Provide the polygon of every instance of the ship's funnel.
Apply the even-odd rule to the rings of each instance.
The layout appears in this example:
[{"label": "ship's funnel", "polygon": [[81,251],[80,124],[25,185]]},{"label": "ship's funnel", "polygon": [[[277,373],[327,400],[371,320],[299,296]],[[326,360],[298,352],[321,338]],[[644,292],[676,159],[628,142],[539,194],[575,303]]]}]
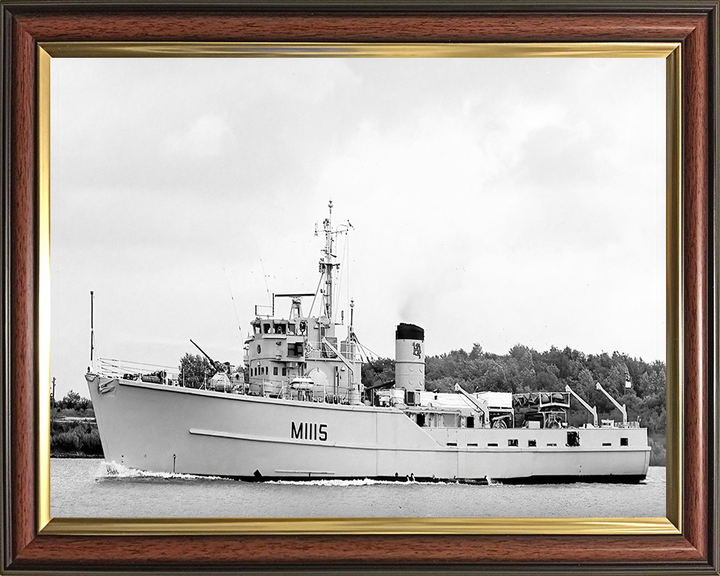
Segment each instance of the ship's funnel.
[{"label": "ship's funnel", "polygon": [[396,335],[395,387],[413,391],[425,391],[425,363],[424,340],[424,331],[421,327],[411,324],[402,323],[397,326]]}]

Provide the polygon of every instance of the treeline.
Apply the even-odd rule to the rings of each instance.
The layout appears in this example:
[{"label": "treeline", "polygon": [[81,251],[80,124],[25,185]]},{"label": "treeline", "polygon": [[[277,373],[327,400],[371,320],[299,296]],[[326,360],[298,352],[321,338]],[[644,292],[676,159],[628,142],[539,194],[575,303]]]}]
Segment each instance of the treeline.
[{"label": "treeline", "polygon": [[103,457],[103,452],[100,437],[94,417],[94,412],[91,400],[83,397],[78,393],[71,390],[67,395],[60,400],[51,399],[51,405],[50,448],[52,457]]},{"label": "treeline", "polygon": [[[621,404],[626,404],[629,420],[640,420],[641,426],[647,427],[650,435],[655,437],[664,435],[666,422],[666,365],[660,361],[649,363],[619,352],[596,354],[588,354],[568,348],[561,349],[553,347],[548,351],[540,352],[519,344],[514,346],[506,355],[486,353],[479,344],[475,344],[470,352],[461,349],[426,358],[426,390],[452,392],[456,382],[469,392],[493,391],[518,393],[540,391],[564,391],[567,384],[591,406],[596,406],[600,418],[620,419],[620,414],[611,403],[595,386],[597,381]],[[383,358],[364,364],[362,372],[363,384],[370,385],[394,380],[394,363],[392,359]],[[570,425],[578,425],[590,421],[589,413],[571,398],[572,409],[568,415]],[[631,388],[625,388],[626,371],[630,378]]]},{"label": "treeline", "polygon": [[51,456],[56,457],[103,457],[103,452],[101,442],[96,423],[91,421],[51,420]]},{"label": "treeline", "polygon": [[74,416],[94,416],[94,412],[92,408],[92,403],[90,399],[80,396],[80,394],[72,390],[70,390],[61,400],[57,401],[53,398],[51,398],[51,409],[55,410],[58,414],[63,413]]}]

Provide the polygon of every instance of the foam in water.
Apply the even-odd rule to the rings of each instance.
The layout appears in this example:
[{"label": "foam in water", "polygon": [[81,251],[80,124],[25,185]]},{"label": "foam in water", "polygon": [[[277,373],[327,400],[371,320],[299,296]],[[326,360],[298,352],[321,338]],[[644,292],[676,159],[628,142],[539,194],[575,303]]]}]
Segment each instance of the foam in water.
[{"label": "foam in water", "polygon": [[171,473],[147,471],[136,469],[128,468],[113,461],[103,461],[99,466],[95,476],[96,479],[111,478],[116,478],[121,479],[126,478],[130,479],[141,478],[195,480],[225,480],[225,478],[214,476],[204,476],[180,473]]},{"label": "foam in water", "polygon": [[415,479],[399,480],[379,480],[366,478],[364,479],[350,479],[338,480],[328,479],[306,480],[275,480],[262,482],[265,484],[280,485],[315,486],[330,486],[334,487],[353,486],[407,486],[433,484],[458,484],[454,481],[417,482]]},{"label": "foam in water", "polygon": [[365,478],[367,479],[343,480],[332,480],[328,479],[308,480],[276,480],[264,482],[267,484],[282,485],[315,486],[362,486],[381,485],[400,484],[399,482],[376,480]]}]

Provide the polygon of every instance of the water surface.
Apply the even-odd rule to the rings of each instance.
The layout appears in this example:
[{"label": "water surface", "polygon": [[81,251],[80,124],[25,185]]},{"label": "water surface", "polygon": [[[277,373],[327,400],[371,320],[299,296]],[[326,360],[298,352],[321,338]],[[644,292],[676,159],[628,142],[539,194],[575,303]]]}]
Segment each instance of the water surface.
[{"label": "water surface", "polygon": [[151,473],[129,470],[94,459],[51,459],[51,516],[56,517],[665,517],[665,467],[651,467],[646,481],[639,484],[603,484],[593,483],[526,485],[478,485],[451,483],[386,482],[373,480],[296,482],[290,481],[256,483],[179,474]]}]

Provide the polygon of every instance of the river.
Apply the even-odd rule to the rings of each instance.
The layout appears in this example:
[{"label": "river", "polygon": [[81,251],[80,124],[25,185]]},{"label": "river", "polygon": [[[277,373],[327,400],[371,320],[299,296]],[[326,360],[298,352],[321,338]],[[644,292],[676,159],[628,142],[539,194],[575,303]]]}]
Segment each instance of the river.
[{"label": "river", "polygon": [[176,474],[147,473],[119,468],[97,459],[51,459],[51,516],[56,517],[305,517],[665,517],[665,467],[650,467],[647,480],[638,484],[612,484],[592,483],[521,485],[477,485],[452,483],[382,482],[367,480],[348,481],[274,482],[259,483]]}]

